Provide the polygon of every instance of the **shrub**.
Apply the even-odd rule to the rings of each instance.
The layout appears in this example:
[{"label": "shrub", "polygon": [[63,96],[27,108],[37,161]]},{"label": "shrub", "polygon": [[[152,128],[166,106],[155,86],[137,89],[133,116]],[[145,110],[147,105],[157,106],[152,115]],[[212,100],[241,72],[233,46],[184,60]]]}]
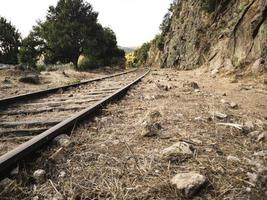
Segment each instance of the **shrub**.
[{"label": "shrub", "polygon": [[89,56],[81,55],[78,60],[78,63],[76,69],[79,70],[93,69],[98,67],[101,63],[101,61],[96,59],[95,57],[91,56]]}]

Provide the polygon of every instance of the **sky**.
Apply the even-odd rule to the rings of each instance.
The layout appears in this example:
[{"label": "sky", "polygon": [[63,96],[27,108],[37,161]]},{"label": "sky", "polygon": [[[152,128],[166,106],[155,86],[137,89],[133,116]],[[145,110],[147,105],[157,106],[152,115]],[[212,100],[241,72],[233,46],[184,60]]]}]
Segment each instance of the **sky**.
[{"label": "sky", "polygon": [[[162,21],[163,17],[166,13],[172,0],[85,0],[93,5],[95,11],[99,12],[99,21],[103,26],[107,26],[113,29],[116,34],[119,46],[128,47],[136,47],[140,46],[145,42],[149,41],[154,38],[155,35],[159,33],[159,26]],[[21,32],[23,37],[27,36],[33,25],[36,25],[36,20],[44,20],[48,9],[49,5],[56,5],[58,0],[0,0],[0,15],[8,19]]]}]

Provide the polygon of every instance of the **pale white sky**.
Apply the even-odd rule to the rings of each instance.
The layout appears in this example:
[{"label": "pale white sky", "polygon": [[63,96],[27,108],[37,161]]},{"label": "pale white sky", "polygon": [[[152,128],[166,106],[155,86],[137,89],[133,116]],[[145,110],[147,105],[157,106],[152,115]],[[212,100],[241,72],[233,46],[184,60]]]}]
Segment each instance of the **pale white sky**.
[{"label": "pale white sky", "polygon": [[[95,11],[99,12],[99,22],[104,26],[108,26],[113,29],[117,36],[118,42],[119,45],[127,47],[136,47],[147,41],[151,40],[159,31],[159,27],[164,15],[167,11],[172,0],[86,0],[93,5]],[[43,20],[46,14],[49,5],[56,5],[58,0],[0,0],[0,15],[6,18],[12,22],[22,34],[23,36],[27,36],[33,25],[35,25],[37,20],[39,19]]]}]

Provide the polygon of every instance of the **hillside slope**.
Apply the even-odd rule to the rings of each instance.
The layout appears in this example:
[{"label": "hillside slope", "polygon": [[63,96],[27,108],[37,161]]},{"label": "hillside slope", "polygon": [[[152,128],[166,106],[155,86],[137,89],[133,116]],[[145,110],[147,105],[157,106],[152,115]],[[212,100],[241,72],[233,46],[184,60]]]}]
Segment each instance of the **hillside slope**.
[{"label": "hillside slope", "polygon": [[175,67],[181,69],[192,69],[203,65],[208,66],[211,71],[215,73],[223,69],[229,71],[246,68],[246,70],[257,72],[262,72],[266,71],[267,55],[267,0],[205,0],[201,1],[189,0],[176,0],[173,5],[170,15],[169,23],[167,31],[163,33],[164,41],[164,47],[161,51],[153,44],[150,50],[149,55],[148,64],[152,64],[159,67]]}]

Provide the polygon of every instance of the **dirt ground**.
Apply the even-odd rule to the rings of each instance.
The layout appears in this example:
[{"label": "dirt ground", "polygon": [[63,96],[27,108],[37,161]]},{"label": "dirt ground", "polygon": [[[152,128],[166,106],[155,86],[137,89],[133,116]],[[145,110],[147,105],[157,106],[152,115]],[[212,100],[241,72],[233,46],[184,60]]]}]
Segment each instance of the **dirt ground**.
[{"label": "dirt ground", "polygon": [[[53,144],[34,162],[21,167],[18,177],[12,181],[6,189],[0,193],[4,199],[147,199],[263,199],[267,198],[266,184],[267,148],[266,142],[267,120],[267,87],[261,79],[232,80],[234,78],[212,77],[202,70],[188,71],[163,70],[154,70],[129,92],[121,101],[109,105],[99,116],[95,117],[93,121],[85,122],[72,131],[71,138],[73,145],[63,149],[55,160],[47,159],[62,147]],[[187,197],[169,182],[178,172],[197,172],[207,177],[207,183],[193,196]],[[194,146],[194,153],[193,157],[172,161],[167,161],[161,157],[162,150],[181,140]],[[152,137],[141,136],[147,130],[144,125],[151,113],[158,113],[157,122],[160,127]],[[36,183],[32,176],[33,172],[38,169],[45,169],[47,178],[41,183]],[[255,131],[265,134],[265,138],[251,135],[248,133]],[[241,124],[247,131],[229,126],[229,124]],[[255,174],[260,178],[256,180],[251,179],[251,174]],[[220,117],[213,113],[220,112]],[[197,83],[198,87],[191,82]]]},{"label": "dirt ground", "polygon": [[[54,71],[48,71],[50,72],[45,71],[38,74],[40,80],[40,84],[30,84],[21,82],[18,80],[26,74],[33,74],[33,72],[26,72],[21,70],[15,69],[6,69],[4,70],[0,70],[0,98],[6,98],[8,97],[26,93],[62,86],[76,83],[82,80],[85,80],[109,74],[114,72],[109,69],[97,70],[93,70],[89,72],[78,72],[74,70],[70,69]],[[117,69],[116,71],[121,71]]]}]

